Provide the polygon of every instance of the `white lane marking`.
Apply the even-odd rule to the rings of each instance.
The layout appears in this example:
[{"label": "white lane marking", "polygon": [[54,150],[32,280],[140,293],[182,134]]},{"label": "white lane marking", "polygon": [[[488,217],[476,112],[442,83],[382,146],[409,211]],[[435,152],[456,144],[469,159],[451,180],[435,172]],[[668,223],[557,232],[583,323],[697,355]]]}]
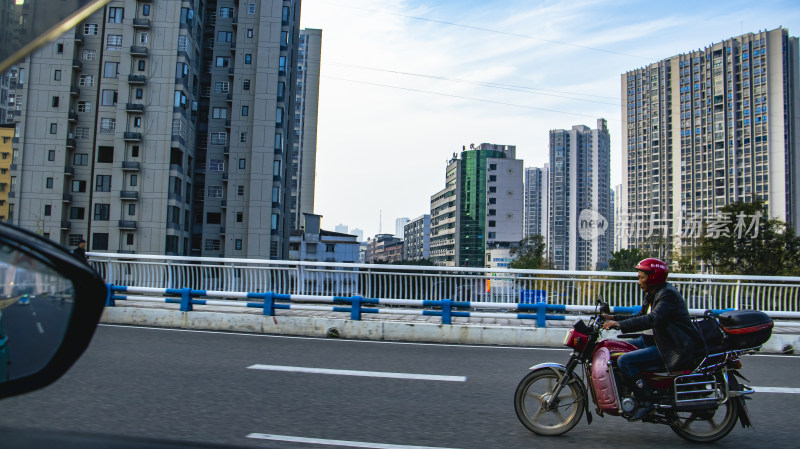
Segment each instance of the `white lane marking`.
[{"label": "white lane marking", "polygon": [[247,438],[287,442],[315,444],[335,446],[364,448],[383,449],[449,449],[449,448],[425,446],[401,445],[379,443],[361,442],[341,440],[323,439],[279,435],[255,433],[250,433]]},{"label": "white lane marking", "polygon": [[420,380],[442,381],[455,382],[466,382],[466,376],[453,376],[404,373],[365,371],[331,369],[285,366],[255,364],[247,368],[250,369],[289,372],[294,372],[318,374],[337,375],[368,377]]},{"label": "white lane marking", "polygon": [[44,330],[40,322],[38,322],[36,323],[39,333],[44,333]]},{"label": "white lane marking", "polygon": [[757,393],[777,393],[796,394],[800,394],[800,388],[775,387],[764,387],[756,386],[751,388]]},{"label": "white lane marking", "polygon": [[102,323],[97,326],[104,327],[111,327],[167,331],[197,333],[217,334],[256,337],[286,339],[316,340],[323,341],[345,343],[391,344],[402,345],[445,347],[475,348],[488,349],[504,349],[525,350],[548,351],[562,351],[571,352],[573,349],[565,348],[531,347],[517,346],[474,345],[435,343],[403,342],[395,341],[359,340],[333,338],[292,336],[235,332],[213,331],[186,329],[180,329],[114,324],[104,324]]}]

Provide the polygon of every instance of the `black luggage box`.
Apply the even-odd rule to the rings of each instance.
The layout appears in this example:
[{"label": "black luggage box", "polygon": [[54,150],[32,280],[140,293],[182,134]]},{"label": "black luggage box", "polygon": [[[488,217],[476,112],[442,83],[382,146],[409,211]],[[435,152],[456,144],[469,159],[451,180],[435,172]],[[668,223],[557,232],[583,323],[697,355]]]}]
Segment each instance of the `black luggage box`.
[{"label": "black luggage box", "polygon": [[756,347],[760,346],[768,340],[771,336],[774,323],[772,319],[766,314],[760,311],[750,310],[739,310],[735,311],[724,312],[719,315],[719,321],[726,335],[725,346],[731,349],[742,349]]}]

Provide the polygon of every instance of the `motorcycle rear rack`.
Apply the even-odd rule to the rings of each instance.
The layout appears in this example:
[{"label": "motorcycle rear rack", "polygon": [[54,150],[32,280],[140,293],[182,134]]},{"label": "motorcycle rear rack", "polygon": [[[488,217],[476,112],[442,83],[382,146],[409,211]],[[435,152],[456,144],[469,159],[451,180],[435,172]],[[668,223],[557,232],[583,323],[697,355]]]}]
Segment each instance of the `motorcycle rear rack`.
[{"label": "motorcycle rear rack", "polygon": [[761,345],[757,347],[733,350],[710,354],[706,355],[700,363],[698,367],[692,371],[692,374],[705,374],[714,371],[726,365],[729,360],[735,359],[743,355],[750,354],[757,352],[761,349]]},{"label": "motorcycle rear rack", "polygon": [[705,407],[715,405],[724,402],[727,398],[727,384],[721,390],[714,374],[702,373],[693,373],[688,375],[677,376],[674,380],[674,405],[675,409]]}]

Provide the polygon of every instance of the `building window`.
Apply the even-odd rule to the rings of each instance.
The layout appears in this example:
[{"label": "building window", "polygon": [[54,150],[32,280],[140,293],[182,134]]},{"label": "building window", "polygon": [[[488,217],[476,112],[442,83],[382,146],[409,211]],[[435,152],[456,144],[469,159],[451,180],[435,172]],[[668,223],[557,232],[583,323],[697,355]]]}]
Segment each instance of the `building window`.
[{"label": "building window", "polygon": [[80,166],[84,166],[88,165],[88,154],[82,153],[77,153],[73,155],[73,165]]},{"label": "building window", "polygon": [[82,101],[78,101],[77,106],[77,112],[84,113],[92,112],[91,111],[91,102],[83,100]]},{"label": "building window", "polygon": [[240,135],[240,143],[246,143],[247,141],[247,132],[241,132]]},{"label": "building window", "polygon": [[249,107],[247,106],[242,106],[241,113],[242,116],[248,116],[249,114]]},{"label": "building window", "polygon": [[236,239],[235,242],[235,250],[241,250],[242,248],[242,239]]},{"label": "building window", "polygon": [[279,133],[275,133],[274,140],[274,149],[277,150],[281,150],[282,148],[282,135]]},{"label": "building window", "polygon": [[273,176],[278,176],[280,175],[281,163],[280,161],[276,160],[273,164]]},{"label": "building window", "polygon": [[97,35],[98,33],[98,24],[84,24],[84,32],[83,30],[84,35]]},{"label": "building window", "polygon": [[228,93],[229,91],[229,83],[227,82],[223,82],[218,81],[214,82],[214,93]]},{"label": "building window", "polygon": [[254,36],[254,30],[252,29],[247,29],[247,35],[246,33],[247,38],[253,38]]},{"label": "building window", "polygon": [[217,34],[217,42],[220,43],[227,43],[232,41],[232,32],[220,31]]},{"label": "building window", "polygon": [[235,10],[233,7],[220,7],[219,10],[219,17],[222,18],[231,18],[234,16]]},{"label": "building window", "polygon": [[112,51],[116,51],[121,50],[122,46],[122,35],[108,35],[106,43],[106,49]]},{"label": "building window", "polygon": [[96,51],[94,50],[84,49],[82,52],[82,59],[85,60],[95,60],[96,58]]},{"label": "building window", "polygon": [[250,83],[251,85],[250,79],[244,79],[242,83],[242,86],[243,90],[250,90]]},{"label": "building window", "polygon": [[126,233],[126,245],[130,245],[129,246],[134,244],[134,234],[130,233]]},{"label": "building window", "polygon": [[49,150],[48,153],[48,161],[54,161],[55,159],[55,150]]},{"label": "building window", "polygon": [[247,64],[251,64],[252,60],[252,55],[250,54],[245,54],[244,63]]},{"label": "building window", "polygon": [[241,223],[243,222],[243,212],[237,212],[236,215],[236,222]]},{"label": "building window", "polygon": [[241,186],[241,185],[237,187],[237,195],[239,196],[243,196],[244,194],[244,186]]},{"label": "building window", "polygon": [[51,205],[45,205],[44,208],[44,216],[50,216],[51,214],[52,209]]},{"label": "building window", "polygon": [[280,188],[276,186],[274,186],[272,192],[272,202],[274,203],[278,203],[280,199]]},{"label": "building window", "polygon": [[149,38],[149,34],[146,32],[141,32],[139,35],[139,42],[140,44],[144,44],[148,43]]},{"label": "building window", "polygon": [[135,128],[139,128],[141,127],[142,119],[141,117],[135,117],[133,121],[133,127]]},{"label": "building window", "polygon": [[142,99],[143,97],[143,88],[136,88],[135,93],[135,98],[138,99]]},{"label": "building window", "polygon": [[279,71],[284,72],[286,69],[286,57],[284,56],[280,56],[279,61]]},{"label": "building window", "polygon": [[206,239],[204,249],[207,251],[219,251],[220,249],[220,240],[216,239]]},{"label": "building window", "polygon": [[134,204],[129,204],[127,214],[130,216],[135,216],[136,212],[136,205]]},{"label": "building window", "polygon": [[75,219],[80,220],[84,219],[85,209],[81,207],[71,207],[70,210],[69,218],[71,219]]},{"label": "building window", "polygon": [[81,75],[79,78],[79,86],[85,87],[89,87],[93,86],[93,75]]},{"label": "building window", "polygon": [[143,60],[139,60],[137,66],[138,71],[143,72],[141,71],[145,71],[146,66],[146,62]]},{"label": "building window", "polygon": [[246,160],[245,158],[241,158],[240,160],[239,158],[239,169],[245,169],[246,167]]},{"label": "building window", "polygon": [[59,105],[60,101],[60,97],[56,96],[53,96],[51,100],[51,106],[55,108],[57,108]]},{"label": "building window", "polygon": [[139,146],[137,145],[135,145],[131,147],[131,157],[135,158],[139,157]]},{"label": "building window", "polygon": [[53,179],[52,177],[48,177],[47,179],[46,177],[46,188],[51,189],[53,188]]},{"label": "building window", "polygon": [[248,6],[248,14],[250,14],[251,15],[256,13],[256,4],[254,3],[249,3]]},{"label": "building window", "polygon": [[227,133],[225,132],[213,132],[210,136],[211,140],[210,142],[211,144],[220,145],[225,145],[227,142]]},{"label": "building window", "polygon": [[54,80],[59,81],[61,80],[61,70],[55,70],[54,73]]},{"label": "building window", "polygon": [[220,172],[224,171],[224,162],[223,160],[215,159],[210,159],[208,163],[208,170],[211,171],[216,172]]},{"label": "building window", "polygon": [[277,230],[278,228],[278,214],[273,213],[271,217],[271,229],[273,230]]},{"label": "building window", "polygon": [[111,175],[96,175],[96,184],[95,191],[100,192],[111,192]]},{"label": "building window", "polygon": [[145,16],[149,16],[150,14],[150,5],[146,4],[144,4],[142,10],[142,15]]},{"label": "building window", "polygon": [[101,221],[108,221],[110,216],[110,204],[96,203],[94,209],[94,219]]},{"label": "building window", "polygon": [[109,118],[101,118],[100,123],[100,127],[99,134],[112,134],[115,132],[116,124],[116,120]]},{"label": "building window", "polygon": [[55,46],[57,47],[57,52],[58,54],[62,54],[64,50],[64,45],[63,43],[59,43]]},{"label": "building window", "polygon": [[219,67],[228,67],[230,64],[230,58],[228,57],[217,57],[216,60],[216,66]]},{"label": "building window", "polygon": [[214,107],[212,111],[212,118],[217,119],[226,119],[227,117],[227,108],[224,108]]},{"label": "building window", "polygon": [[118,78],[118,70],[119,62],[105,62],[104,67],[103,76],[106,78]]},{"label": "building window", "polygon": [[50,134],[56,134],[57,132],[57,124],[55,123],[51,123],[50,126]]},{"label": "building window", "polygon": [[276,110],[276,124],[282,124],[283,122],[283,113],[284,111],[282,107],[277,107]]},{"label": "building window", "polygon": [[122,23],[124,14],[124,8],[118,7],[110,7],[108,15],[108,23]]},{"label": "building window", "polygon": [[102,106],[113,106],[117,104],[118,96],[118,91],[114,90],[102,90],[101,95],[102,93]]},{"label": "building window", "polygon": [[72,192],[80,193],[86,191],[86,181],[82,181],[76,180],[72,182]]},{"label": "building window", "polygon": [[207,197],[210,198],[222,198],[222,186],[208,186],[207,191]]},{"label": "building window", "polygon": [[108,250],[108,233],[94,233],[92,239],[92,247],[91,247],[93,251]]}]

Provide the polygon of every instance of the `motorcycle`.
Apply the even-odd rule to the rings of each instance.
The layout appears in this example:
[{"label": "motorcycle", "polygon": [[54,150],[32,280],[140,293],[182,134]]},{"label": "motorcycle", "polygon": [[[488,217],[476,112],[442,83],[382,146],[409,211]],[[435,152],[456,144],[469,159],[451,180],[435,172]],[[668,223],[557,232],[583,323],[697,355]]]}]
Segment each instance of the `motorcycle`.
[{"label": "motorcycle", "polygon": [[[592,421],[589,405],[590,396],[598,416],[610,415],[636,421],[665,424],[681,437],[692,442],[713,442],[727,435],[739,420],[743,427],[751,427],[745,400],[754,391],[739,381],[748,381],[739,372],[742,366],[741,356],[757,352],[770,337],[773,325],[771,318],[762,312],[749,310],[731,311],[715,315],[708,311],[703,319],[694,322],[705,339],[705,356],[695,369],[676,372],[644,373],[643,379],[650,388],[649,404],[641,404],[616,367],[619,356],[639,348],[623,340],[638,337],[642,334],[619,334],[616,339],[601,339],[603,318],[600,312],[608,310],[608,304],[600,302],[588,324],[579,319],[566,336],[563,344],[574,349],[567,364],[543,363],[532,367],[516,388],[514,403],[516,415],[526,428],[539,435],[561,435],[576,426],[584,412],[589,425]],[[645,407],[649,410],[640,419],[639,407]]]}]

